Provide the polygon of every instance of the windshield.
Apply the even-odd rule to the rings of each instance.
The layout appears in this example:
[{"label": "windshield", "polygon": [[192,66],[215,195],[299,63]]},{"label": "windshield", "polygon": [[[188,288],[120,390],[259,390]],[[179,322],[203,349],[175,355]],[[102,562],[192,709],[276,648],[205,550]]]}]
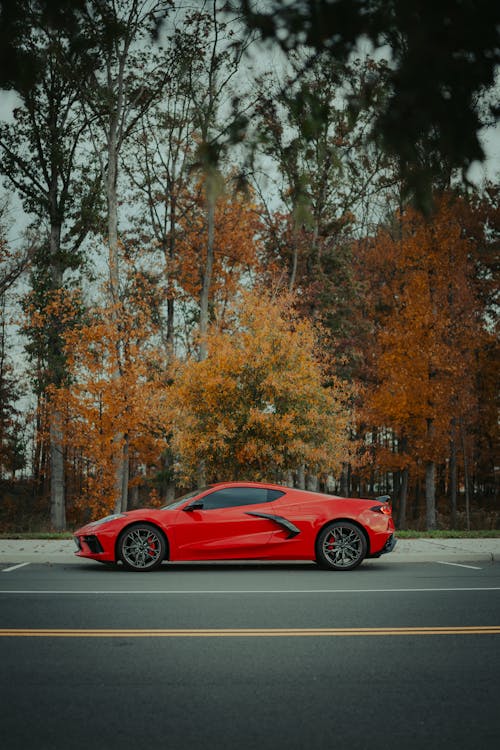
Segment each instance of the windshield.
[{"label": "windshield", "polygon": [[210,487],[202,487],[204,488],[199,488],[195,490],[190,491],[181,497],[176,499],[173,503],[170,503],[162,507],[161,506],[161,510],[165,510],[176,509],[186,501],[197,496]]}]

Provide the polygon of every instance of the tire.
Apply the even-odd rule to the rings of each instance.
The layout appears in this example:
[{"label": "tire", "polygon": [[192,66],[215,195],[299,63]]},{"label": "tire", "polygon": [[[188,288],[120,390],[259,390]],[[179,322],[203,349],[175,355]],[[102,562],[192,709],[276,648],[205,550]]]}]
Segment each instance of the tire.
[{"label": "tire", "polygon": [[167,550],[167,542],[162,532],[153,525],[145,523],[138,523],[125,529],[120,536],[117,547],[117,557],[122,561],[125,568],[138,572],[144,572],[154,570],[158,568],[166,556]]},{"label": "tire", "polygon": [[361,564],[367,553],[367,542],[363,531],[353,523],[346,521],[337,521],[330,524],[322,530],[318,536],[316,544],[317,563],[325,568],[340,571],[352,570]]}]

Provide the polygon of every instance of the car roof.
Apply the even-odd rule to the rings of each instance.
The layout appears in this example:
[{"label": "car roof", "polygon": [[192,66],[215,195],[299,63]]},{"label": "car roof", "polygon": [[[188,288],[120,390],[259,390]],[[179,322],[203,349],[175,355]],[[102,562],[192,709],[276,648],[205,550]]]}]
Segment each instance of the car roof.
[{"label": "car roof", "polygon": [[222,489],[227,488],[248,487],[265,488],[278,490],[291,493],[299,493],[303,496],[308,496],[310,500],[322,498],[327,499],[346,499],[339,496],[333,495],[326,493],[314,491],[272,483],[264,482],[257,482],[253,481],[241,482],[232,481],[230,482],[220,482],[211,484],[204,490]]},{"label": "car roof", "polygon": [[271,483],[264,482],[246,481],[239,482],[232,481],[230,482],[219,482],[210,484],[210,489],[216,489],[236,487],[247,487],[266,488],[279,489],[284,491],[294,489],[287,486]]}]

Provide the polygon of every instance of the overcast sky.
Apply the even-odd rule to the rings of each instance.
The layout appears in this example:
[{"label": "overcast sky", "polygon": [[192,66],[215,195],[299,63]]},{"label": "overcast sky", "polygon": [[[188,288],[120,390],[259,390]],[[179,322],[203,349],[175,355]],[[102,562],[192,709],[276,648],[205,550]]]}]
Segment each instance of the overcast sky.
[{"label": "overcast sky", "polygon": [[[496,182],[500,181],[500,122],[497,122],[496,126],[483,129],[480,134],[481,142],[486,155],[485,163],[475,162],[469,170],[468,178],[475,184],[480,187],[486,180]],[[26,222],[20,202],[13,196],[11,200],[12,216],[14,223],[9,234],[11,240],[15,240],[25,228]],[[9,91],[0,90],[0,121],[11,121],[13,109],[19,101],[16,93]],[[0,198],[12,192],[4,188],[0,179]],[[496,88],[500,91],[500,81]]]}]

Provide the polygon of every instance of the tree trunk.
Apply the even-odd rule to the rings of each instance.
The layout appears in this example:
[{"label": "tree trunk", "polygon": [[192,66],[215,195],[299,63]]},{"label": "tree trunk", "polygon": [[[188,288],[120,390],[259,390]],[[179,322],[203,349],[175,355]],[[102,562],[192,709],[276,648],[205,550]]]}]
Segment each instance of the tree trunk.
[{"label": "tree trunk", "polygon": [[162,478],[160,490],[162,502],[165,504],[172,502],[175,498],[175,492],[176,486],[173,480],[174,464],[174,457],[171,450],[167,447],[163,452],[160,458],[161,462],[161,476]]},{"label": "tree trunk", "polygon": [[437,525],[436,520],[435,491],[436,465],[434,461],[427,461],[425,468],[425,485],[426,507],[426,526],[427,530],[435,529]]},{"label": "tree trunk", "polygon": [[[425,487],[426,509],[426,527],[428,530],[435,529],[437,525],[436,520],[435,490],[436,488],[436,464],[434,460],[428,459],[425,465]],[[433,439],[435,431],[434,420],[431,418],[427,418],[427,441],[429,449],[432,450]]]},{"label": "tree trunk", "polygon": [[168,244],[168,251],[167,272],[169,276],[168,282],[167,305],[167,331],[166,338],[167,362],[172,362],[174,354],[175,328],[175,305],[174,298],[173,281],[170,277],[175,257],[177,210],[177,202],[174,190],[171,195],[170,204],[170,222]]},{"label": "tree trunk", "polygon": [[456,421],[454,417],[451,424],[452,428],[450,444],[449,482],[450,490],[450,524],[452,529],[457,529],[457,458],[456,435]]},{"label": "tree trunk", "polygon": [[318,491],[318,476],[316,475],[307,474],[306,483],[306,489],[314,492]]},{"label": "tree trunk", "polygon": [[407,524],[406,521],[407,506],[408,486],[409,473],[408,468],[404,468],[401,472],[401,476],[400,493],[399,503],[398,526],[401,529],[405,529]]},{"label": "tree trunk", "polygon": [[108,140],[108,165],[106,181],[106,190],[108,217],[107,225],[108,233],[108,252],[110,291],[112,301],[115,305],[119,299],[119,272],[118,227],[117,173],[118,171],[118,158],[116,138],[116,133],[112,133],[112,128]]},{"label": "tree trunk", "polygon": [[460,430],[462,449],[463,456],[464,476],[465,499],[466,513],[466,527],[469,531],[471,526],[470,521],[470,489],[469,482],[468,463],[464,427],[462,418],[460,418]]},{"label": "tree trunk", "polygon": [[343,497],[350,497],[350,466],[347,462],[343,462],[340,480],[340,495]]},{"label": "tree trunk", "polygon": [[169,504],[175,500],[175,492],[176,486],[174,482],[170,480],[167,484],[166,489],[165,496],[165,504]]},{"label": "tree trunk", "polygon": [[120,474],[116,479],[121,481],[121,491],[120,493],[121,503],[120,512],[126,512],[128,505],[128,496],[129,474],[129,439],[127,434],[123,438],[123,445],[121,453],[121,458],[119,470]]},{"label": "tree trunk", "polygon": [[[199,360],[200,362],[206,359],[208,355],[208,344],[207,339],[209,320],[209,312],[210,290],[213,270],[214,254],[215,214],[215,207],[216,197],[213,185],[207,184],[207,254],[202,283],[202,287],[200,299],[200,319],[199,332],[200,336],[199,351]],[[199,464],[197,475],[197,484],[200,489],[206,486],[207,481],[205,460],[201,459]]]},{"label": "tree trunk", "polygon": [[50,415],[50,457],[51,479],[50,487],[51,489],[51,510],[50,515],[52,528],[57,531],[63,531],[66,529],[65,496],[64,460],[63,449],[63,437],[61,425],[61,415],[57,410],[53,410]]},{"label": "tree trunk", "polygon": [[139,503],[140,498],[139,491],[139,485],[135,484],[131,489],[129,496],[129,505],[131,509],[136,509],[139,507],[140,501]]},{"label": "tree trunk", "polygon": [[206,188],[207,192],[207,254],[205,266],[203,274],[201,295],[200,298],[200,332],[199,361],[206,359],[208,355],[207,337],[209,320],[209,310],[210,292],[212,277],[214,258],[215,211],[216,196],[214,186],[209,183]]},{"label": "tree trunk", "polygon": [[[119,260],[118,215],[117,181],[118,173],[118,150],[117,139],[118,125],[115,115],[110,122],[107,145],[108,153],[108,164],[106,182],[108,245],[109,279],[110,300],[113,307],[113,320],[118,326],[119,283],[120,279]],[[128,497],[128,451],[127,436],[120,431],[115,434],[113,441],[116,449],[114,458],[115,470],[115,513],[127,511]],[[116,367],[113,374],[113,378],[118,384],[123,366],[120,342],[118,342],[116,348]]]},{"label": "tree trunk", "polygon": [[299,247],[298,242],[298,233],[295,228],[293,234],[292,259],[292,263],[290,271],[289,286],[289,291],[293,292],[295,287],[297,274],[298,262]]},{"label": "tree trunk", "polygon": [[[51,526],[58,531],[62,531],[66,529],[64,456],[62,422],[62,416],[58,410],[54,410],[49,399],[49,450],[50,472],[50,506]],[[61,225],[58,218],[57,203],[57,180],[55,177],[49,196],[52,217],[50,234],[51,284],[52,290],[59,290],[62,286],[62,271],[60,257]],[[58,330],[60,322],[51,314],[49,337],[48,369],[52,374],[52,383],[57,387],[61,385],[63,377],[61,358],[62,344]]]},{"label": "tree trunk", "polygon": [[206,470],[206,464],[204,459],[201,459],[198,464],[197,471],[197,489],[203,489],[207,485]]}]

